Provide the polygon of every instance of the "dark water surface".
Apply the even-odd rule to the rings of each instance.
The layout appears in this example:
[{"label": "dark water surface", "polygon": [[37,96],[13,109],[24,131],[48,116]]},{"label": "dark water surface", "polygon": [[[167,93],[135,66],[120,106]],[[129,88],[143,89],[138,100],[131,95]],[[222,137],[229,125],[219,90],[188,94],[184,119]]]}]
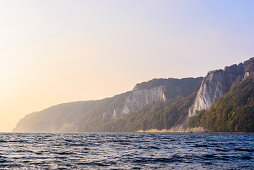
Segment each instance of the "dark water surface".
[{"label": "dark water surface", "polygon": [[38,169],[57,169],[61,168],[76,169],[157,169],[155,168],[165,169],[254,169],[254,134],[176,134],[164,133],[160,134],[146,133],[80,133],[58,134],[50,134],[8,133],[0,133],[0,169],[17,168]]}]

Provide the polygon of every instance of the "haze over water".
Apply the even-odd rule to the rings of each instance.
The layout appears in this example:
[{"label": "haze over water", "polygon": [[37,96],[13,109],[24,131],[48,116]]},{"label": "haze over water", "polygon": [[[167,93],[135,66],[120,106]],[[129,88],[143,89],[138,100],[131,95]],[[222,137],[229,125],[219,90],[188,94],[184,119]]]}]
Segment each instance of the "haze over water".
[{"label": "haze over water", "polygon": [[204,76],[208,71],[244,61],[253,56],[254,50],[254,22],[253,1],[240,1],[184,0],[176,1],[170,0],[166,1],[162,0],[124,0],[118,1],[88,0],[84,1],[78,0],[0,0],[0,7],[0,123],[0,131],[11,131],[19,120],[26,115],[35,111],[39,111],[53,105],[66,102],[100,99],[131,90],[137,83],[147,81],[154,78],[178,78]]},{"label": "haze over water", "polygon": [[[154,130],[172,132],[200,132],[186,130],[192,129],[204,132],[253,132],[254,84],[254,41],[254,1],[248,0],[244,1],[185,0],[41,0],[0,0],[0,7],[0,169],[254,169],[254,134],[173,133],[113,133],[114,132],[148,132]],[[17,124],[16,132],[88,132],[86,133],[10,133]],[[91,132],[106,131],[111,133],[87,133]],[[221,103],[215,109],[217,98]],[[202,109],[213,108],[211,112]],[[132,90],[137,83],[140,87]],[[242,62],[246,64],[231,65]]]}]

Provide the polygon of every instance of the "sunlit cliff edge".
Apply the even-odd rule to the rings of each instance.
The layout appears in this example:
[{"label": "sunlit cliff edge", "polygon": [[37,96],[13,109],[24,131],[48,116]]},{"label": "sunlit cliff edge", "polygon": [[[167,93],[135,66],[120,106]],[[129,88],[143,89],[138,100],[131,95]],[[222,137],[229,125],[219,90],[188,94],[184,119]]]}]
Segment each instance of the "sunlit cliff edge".
[{"label": "sunlit cliff edge", "polygon": [[[254,58],[252,58],[242,63],[233,65],[220,70],[209,71],[206,77],[176,79],[172,78],[166,79],[155,79],[145,82],[137,84],[131,91],[108,98],[95,101],[84,101],[68,103],[53,106],[42,111],[29,114],[19,121],[13,132],[138,132],[203,132],[206,130],[202,127],[189,127],[189,120],[198,112],[204,110],[208,110],[220,99],[229,92],[232,86],[236,82],[240,82],[252,77],[254,69]],[[252,106],[250,103],[254,102],[251,100],[247,103]]]}]

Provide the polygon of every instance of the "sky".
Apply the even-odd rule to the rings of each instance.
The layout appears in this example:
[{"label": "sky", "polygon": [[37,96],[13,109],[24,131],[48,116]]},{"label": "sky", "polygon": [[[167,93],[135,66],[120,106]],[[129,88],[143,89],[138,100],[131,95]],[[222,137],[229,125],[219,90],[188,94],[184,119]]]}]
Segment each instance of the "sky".
[{"label": "sky", "polygon": [[0,132],[10,132],[19,120],[29,113],[41,110],[56,104],[74,101],[94,100],[112,96],[131,90],[137,83],[156,78],[179,78],[205,76],[208,71],[223,68],[228,65],[239,63],[254,56],[254,1],[223,0],[219,1],[209,0],[80,0],[0,0]]}]

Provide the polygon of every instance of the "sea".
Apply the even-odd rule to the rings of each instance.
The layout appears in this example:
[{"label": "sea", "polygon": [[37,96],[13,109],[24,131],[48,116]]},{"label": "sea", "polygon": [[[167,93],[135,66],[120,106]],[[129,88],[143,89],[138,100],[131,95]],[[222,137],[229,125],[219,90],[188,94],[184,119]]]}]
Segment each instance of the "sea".
[{"label": "sea", "polygon": [[0,133],[0,169],[254,169],[254,134],[227,134],[185,133]]}]

